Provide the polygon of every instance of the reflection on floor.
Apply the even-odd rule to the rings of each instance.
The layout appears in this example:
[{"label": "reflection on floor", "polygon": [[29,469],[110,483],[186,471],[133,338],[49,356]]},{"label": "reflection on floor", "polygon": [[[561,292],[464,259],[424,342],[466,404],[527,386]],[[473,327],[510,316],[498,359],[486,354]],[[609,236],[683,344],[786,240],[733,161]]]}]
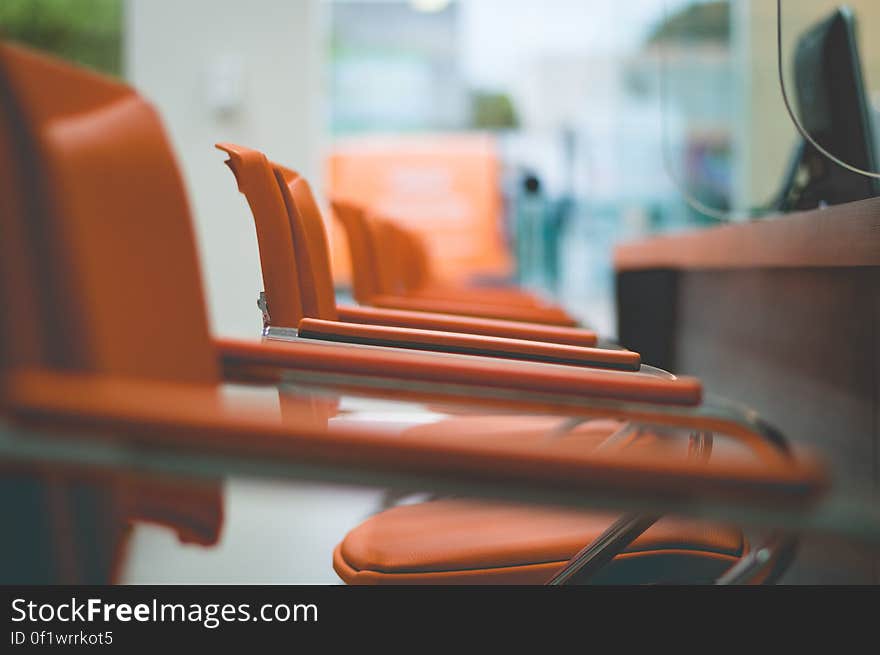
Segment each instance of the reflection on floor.
[{"label": "reflection on floor", "polygon": [[170,530],[139,524],[133,534],[128,560],[121,582],[128,584],[336,584],[340,582],[331,566],[332,550],[348,531],[378,509],[382,496],[379,490],[300,483],[271,483],[232,478],[225,486],[226,516],[220,543],[212,548],[180,544]]}]

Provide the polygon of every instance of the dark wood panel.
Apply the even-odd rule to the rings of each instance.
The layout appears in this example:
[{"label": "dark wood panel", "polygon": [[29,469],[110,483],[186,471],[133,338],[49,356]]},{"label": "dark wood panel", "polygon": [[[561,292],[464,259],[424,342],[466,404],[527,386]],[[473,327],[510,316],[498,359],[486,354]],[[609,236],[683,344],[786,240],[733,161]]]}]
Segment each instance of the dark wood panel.
[{"label": "dark wood panel", "polygon": [[[874,396],[873,416],[874,454],[874,492],[880,494],[880,293],[875,292],[880,288],[880,269],[875,269],[874,274],[872,299],[873,343]],[[878,568],[875,575],[880,582],[880,556],[878,556]]]},{"label": "dark wood panel", "polygon": [[616,275],[617,334],[618,342],[625,347],[640,353],[644,363],[671,371],[675,366],[675,356],[673,346],[675,339],[679,273],[671,270],[652,270],[648,271],[625,271]]},{"label": "dark wood panel", "polygon": [[[873,354],[872,361],[874,373],[873,437],[874,457],[873,492],[880,495],[880,293],[876,293],[880,286],[880,269],[874,269],[874,273],[872,300],[873,342]],[[873,561],[874,565],[874,584],[880,584],[880,552],[875,552]]]},{"label": "dark wood panel", "polygon": [[688,273],[682,275],[679,292],[678,328],[673,347],[676,371],[700,376],[708,389],[751,405],[793,439],[821,449],[837,471],[853,483],[873,484],[876,469],[874,445],[875,367],[874,296],[877,292],[876,275],[871,269],[826,269]]},{"label": "dark wood panel", "polygon": [[[880,429],[878,425],[880,352],[880,267],[630,271],[619,273],[619,305],[630,309],[620,314],[620,330],[627,346],[638,350],[643,343],[651,346],[652,356],[669,363],[673,371],[700,376],[708,390],[753,407],[793,440],[820,451],[831,466],[838,482],[877,489],[880,466]],[[876,551],[837,542],[811,540],[803,544],[798,557],[785,581],[806,583],[879,583],[880,560]],[[668,309],[663,330],[654,330],[650,320],[640,320],[636,308],[650,307],[649,319],[661,315],[664,302]]]},{"label": "dark wood panel", "polygon": [[[679,284],[678,327],[672,351],[677,353],[676,370],[700,375],[707,388],[755,408],[793,440],[820,451],[841,483],[875,488],[877,483],[876,386],[877,338],[875,312],[878,287],[876,269],[786,269],[683,273]],[[845,544],[809,541],[802,544],[801,551],[786,580],[790,582],[829,583],[876,582],[876,553]]]}]

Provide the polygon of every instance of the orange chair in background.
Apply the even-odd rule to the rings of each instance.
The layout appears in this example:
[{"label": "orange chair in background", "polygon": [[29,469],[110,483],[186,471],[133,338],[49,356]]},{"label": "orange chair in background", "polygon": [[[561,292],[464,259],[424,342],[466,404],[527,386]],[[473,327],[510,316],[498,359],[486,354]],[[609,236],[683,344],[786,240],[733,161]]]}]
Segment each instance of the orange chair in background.
[{"label": "orange chair in background", "polygon": [[430,300],[479,303],[504,308],[514,307],[535,308],[560,312],[560,317],[564,312],[559,307],[547,303],[533,294],[511,286],[479,286],[441,281],[433,273],[433,265],[422,238],[413,230],[402,227],[398,222],[375,215],[369,215],[368,219],[375,262],[383,288],[388,295],[409,296]]},{"label": "orange chair in background", "polygon": [[[445,287],[427,287],[425,295],[420,294],[421,287],[406,292],[406,278],[412,280],[412,276],[399,275],[400,262],[389,262],[388,258],[395,257],[393,232],[370,216],[360,204],[336,199],[331,201],[334,214],[345,229],[351,259],[353,295],[359,304],[413,311],[421,311],[572,327],[578,323],[560,307],[543,303],[538,299],[501,290],[466,287],[457,292]],[[419,264],[419,270],[427,270],[427,263]],[[391,247],[382,243],[387,236]]]},{"label": "orange chair in background", "polygon": [[457,284],[439,280],[433,275],[432,264],[422,239],[412,230],[404,228],[394,221],[374,215],[367,218],[370,232],[370,243],[374,253],[374,262],[384,295],[411,296],[432,300],[477,302],[502,307],[524,307],[549,309],[548,305],[534,295],[512,287],[480,287],[461,283]]},{"label": "orange chair in background", "polygon": [[[577,325],[565,311],[533,294],[499,281],[511,278],[510,254],[503,238],[500,167],[494,139],[486,134],[354,138],[336,145],[328,159],[327,184],[341,232],[333,222],[333,261],[338,280],[350,283],[359,304],[563,325]],[[351,218],[335,210],[342,207],[362,213],[367,219],[366,235],[362,226],[351,224],[358,216]],[[409,241],[401,251],[401,238]]]}]

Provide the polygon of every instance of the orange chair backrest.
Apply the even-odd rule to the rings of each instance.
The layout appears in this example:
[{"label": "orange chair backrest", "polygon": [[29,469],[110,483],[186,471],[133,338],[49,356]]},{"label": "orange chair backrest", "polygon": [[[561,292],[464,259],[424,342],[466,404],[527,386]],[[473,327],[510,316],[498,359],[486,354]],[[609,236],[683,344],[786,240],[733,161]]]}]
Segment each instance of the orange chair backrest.
[{"label": "orange chair backrest", "polygon": [[367,242],[372,251],[372,257],[382,293],[389,295],[400,295],[406,292],[402,271],[405,267],[405,263],[401,261],[404,255],[394,232],[391,223],[374,214],[366,214],[365,218],[368,234]]},{"label": "orange chair backrest", "polygon": [[434,278],[429,252],[423,239],[418,233],[395,224],[406,250],[409,254],[408,283],[412,289],[418,289],[428,284]]},{"label": "orange chair backrest", "polygon": [[159,118],[149,104],[123,84],[17,47],[0,43],[2,118],[6,144],[3,169],[20,166],[24,192],[19,201],[4,201],[2,220],[3,242],[8,232],[23,247],[14,263],[21,268],[18,275],[4,269],[4,278],[28,290],[15,292],[14,305],[4,305],[4,313],[27,312],[38,325],[40,344],[30,343],[4,321],[3,338],[19,339],[30,354],[12,363],[146,378],[196,382],[219,381],[219,367],[210,337],[191,218],[181,177]]},{"label": "orange chair backrest", "polygon": [[413,232],[403,227],[391,220],[375,218],[373,222],[377,225],[381,243],[385,244],[388,253],[393,255],[382,260],[388,268],[386,274],[401,291],[405,293],[414,292],[426,285],[431,278],[427,252],[421,239]]},{"label": "orange chair backrest", "polygon": [[256,231],[263,281],[271,324],[283,327],[295,327],[307,313],[304,306],[311,298],[305,291],[309,286],[302,284],[301,268],[293,246],[293,237],[285,203],[271,164],[262,152],[230,143],[220,143],[215,146],[230,155],[227,164],[235,176],[239,191],[245,196],[251,211]]},{"label": "orange chair backrest", "polygon": [[283,196],[290,225],[297,262],[299,266],[304,313],[307,317],[328,320],[338,320],[333,279],[330,262],[330,250],[324,222],[318,205],[307,181],[295,172],[277,164],[273,164],[276,180]]},{"label": "orange chair backrest", "polygon": [[372,236],[369,234],[363,208],[351,202],[334,198],[331,203],[334,214],[346,233],[351,261],[353,294],[356,301],[363,304],[369,304],[372,298],[383,293],[373,259],[372,244]]},{"label": "orange chair backrest", "polygon": [[403,264],[397,242],[386,220],[371,214],[361,214],[364,223],[365,243],[369,251],[376,280],[378,281],[380,293],[393,296],[405,294],[406,290],[402,281],[403,276],[400,271]]}]

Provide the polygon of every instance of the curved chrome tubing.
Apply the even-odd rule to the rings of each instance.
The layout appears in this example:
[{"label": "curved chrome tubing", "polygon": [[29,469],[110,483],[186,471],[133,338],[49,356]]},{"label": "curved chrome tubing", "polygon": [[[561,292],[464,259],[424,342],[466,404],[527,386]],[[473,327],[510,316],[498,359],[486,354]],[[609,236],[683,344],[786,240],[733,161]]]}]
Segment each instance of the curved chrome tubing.
[{"label": "curved chrome tubing", "polygon": [[753,549],[716,580],[715,584],[720,585],[775,584],[794,559],[797,546],[797,539],[791,536],[781,535],[774,535],[766,541],[764,545]]},{"label": "curved chrome tubing", "polygon": [[631,514],[621,517],[598,537],[570,559],[568,563],[545,584],[552,586],[583,584],[599,572],[630,544],[659,520],[659,516]]}]

